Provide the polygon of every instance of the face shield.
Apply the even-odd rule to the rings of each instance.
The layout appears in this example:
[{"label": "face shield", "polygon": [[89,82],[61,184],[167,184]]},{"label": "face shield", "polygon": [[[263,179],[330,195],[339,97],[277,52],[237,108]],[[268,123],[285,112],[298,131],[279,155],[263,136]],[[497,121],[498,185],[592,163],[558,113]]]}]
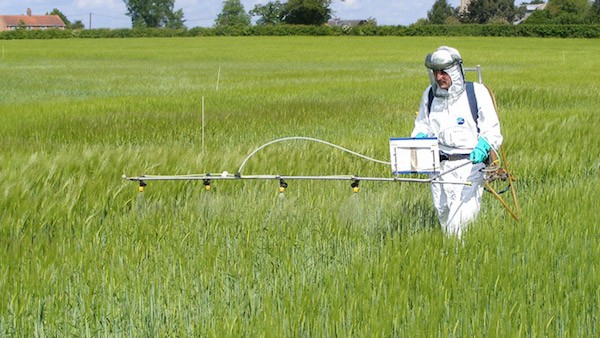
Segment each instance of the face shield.
[{"label": "face shield", "polygon": [[439,49],[435,52],[427,55],[425,59],[425,66],[432,71],[444,71],[448,69],[454,65],[458,65],[462,61],[459,54],[458,57],[453,57],[449,50],[443,50]]}]

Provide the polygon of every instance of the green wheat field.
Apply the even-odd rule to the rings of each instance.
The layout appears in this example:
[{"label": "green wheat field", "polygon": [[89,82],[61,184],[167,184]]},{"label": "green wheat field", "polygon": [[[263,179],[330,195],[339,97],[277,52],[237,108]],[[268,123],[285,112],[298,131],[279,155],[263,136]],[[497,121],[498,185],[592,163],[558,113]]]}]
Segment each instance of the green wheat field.
[{"label": "green wheat field", "polygon": [[[600,82],[598,76],[600,41],[577,39],[417,37],[215,37],[195,38],[0,41],[0,337],[136,336],[159,337],[471,337],[588,337],[600,335]],[[292,181],[282,196],[276,180],[215,181],[208,193],[200,181],[149,182],[144,192],[121,176],[234,173],[249,153],[267,142],[290,135],[318,138],[379,160],[389,160],[388,138],[409,136],[422,92],[429,83],[423,63],[425,55],[442,44],[459,48],[467,67],[482,65],[484,82],[495,92],[509,165],[516,176],[522,219],[517,223],[490,194],[485,194],[481,214],[461,240],[443,235],[438,226],[426,183],[361,182],[359,193],[353,192],[349,181]],[[318,143],[295,140],[271,145],[255,155],[244,167],[244,174],[319,175],[353,175],[391,177],[391,168]]]}]

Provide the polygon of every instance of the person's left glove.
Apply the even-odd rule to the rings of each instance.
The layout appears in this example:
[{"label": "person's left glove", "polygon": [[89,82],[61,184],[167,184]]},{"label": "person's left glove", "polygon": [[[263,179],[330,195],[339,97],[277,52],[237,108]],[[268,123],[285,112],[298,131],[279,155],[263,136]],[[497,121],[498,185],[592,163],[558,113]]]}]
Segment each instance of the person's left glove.
[{"label": "person's left glove", "polygon": [[428,134],[422,133],[424,132],[420,132],[414,137],[418,139],[421,138],[428,138]]},{"label": "person's left glove", "polygon": [[491,147],[488,143],[484,138],[479,138],[477,146],[476,146],[470,154],[470,161],[474,164],[481,163],[487,159]]}]

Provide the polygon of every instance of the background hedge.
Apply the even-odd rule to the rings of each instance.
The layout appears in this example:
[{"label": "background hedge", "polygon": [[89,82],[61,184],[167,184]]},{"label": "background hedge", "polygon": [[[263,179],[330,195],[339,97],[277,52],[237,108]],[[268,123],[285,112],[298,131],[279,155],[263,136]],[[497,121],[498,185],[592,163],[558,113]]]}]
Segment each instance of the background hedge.
[{"label": "background hedge", "polygon": [[100,29],[78,30],[26,30],[22,29],[0,33],[0,39],[55,39],[78,38],[122,38],[145,37],[182,37],[205,36],[289,36],[293,35],[316,36],[348,35],[359,36],[493,36],[516,37],[545,37],[568,38],[600,38],[600,25],[466,25],[422,25],[400,26],[377,26],[339,27],[292,25],[264,26],[229,27],[217,27],[213,28],[197,27],[189,29]]}]

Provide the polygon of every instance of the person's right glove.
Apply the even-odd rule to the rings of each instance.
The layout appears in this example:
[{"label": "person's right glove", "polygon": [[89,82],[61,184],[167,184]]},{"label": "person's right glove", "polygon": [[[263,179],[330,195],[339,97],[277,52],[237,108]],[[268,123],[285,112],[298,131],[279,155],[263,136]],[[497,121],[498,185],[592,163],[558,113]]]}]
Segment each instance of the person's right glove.
[{"label": "person's right glove", "polygon": [[491,147],[488,143],[484,138],[479,138],[477,146],[476,146],[470,154],[470,161],[474,164],[481,163],[487,159]]},{"label": "person's right glove", "polygon": [[428,135],[422,132],[420,132],[414,137],[417,138],[428,138]]}]

